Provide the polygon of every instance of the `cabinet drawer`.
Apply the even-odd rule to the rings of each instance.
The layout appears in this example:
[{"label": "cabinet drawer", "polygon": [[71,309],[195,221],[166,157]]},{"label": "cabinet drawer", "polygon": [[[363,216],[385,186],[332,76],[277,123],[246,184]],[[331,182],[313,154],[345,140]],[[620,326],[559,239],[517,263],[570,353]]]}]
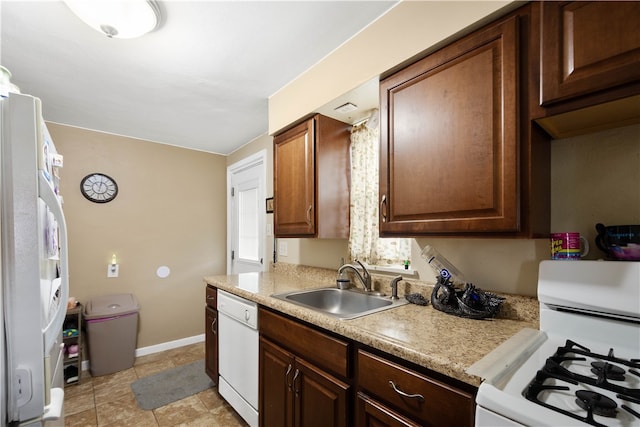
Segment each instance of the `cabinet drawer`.
[{"label": "cabinet drawer", "polygon": [[417,427],[421,427],[421,425],[388,408],[372,399],[362,393],[358,393],[356,404],[357,417],[356,422],[357,427]]},{"label": "cabinet drawer", "polygon": [[217,289],[213,287],[207,285],[206,290],[206,305],[214,309],[217,309]]},{"label": "cabinet drawer", "polygon": [[349,362],[350,343],[336,338],[317,330],[266,310],[260,308],[259,315],[260,334],[267,337],[308,361],[312,362],[321,368],[340,377],[349,377]]},{"label": "cabinet drawer", "polygon": [[358,373],[357,378],[358,386],[368,394],[376,396],[393,408],[404,414],[429,426],[472,426],[474,410],[473,395],[431,378],[385,359],[359,349],[357,356]]}]

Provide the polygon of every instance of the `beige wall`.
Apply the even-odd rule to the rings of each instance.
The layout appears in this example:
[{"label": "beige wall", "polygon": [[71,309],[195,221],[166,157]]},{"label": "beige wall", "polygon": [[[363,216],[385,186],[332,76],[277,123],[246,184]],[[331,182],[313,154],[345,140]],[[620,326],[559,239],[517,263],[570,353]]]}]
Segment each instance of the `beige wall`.
[{"label": "beige wall", "polygon": [[[269,132],[274,133],[347,92],[409,60],[416,55],[436,49],[450,40],[481,26],[496,15],[516,7],[517,3],[509,1],[480,1],[460,2],[438,1],[434,2],[416,1],[405,1],[399,3],[393,8],[358,34],[275,94],[269,98]],[[281,239],[287,242],[287,256],[278,255],[278,259],[284,262],[330,268],[338,268],[341,258],[348,258],[347,240]],[[529,279],[534,264],[530,261],[524,264],[517,262],[518,267],[491,284],[493,288],[527,294],[535,293],[535,278]],[[498,252],[519,260],[520,255],[529,260],[545,244],[531,241],[514,243],[517,247],[503,250],[494,242],[487,245],[495,246]],[[413,267],[419,271],[421,277],[430,278],[432,274],[429,267],[421,264],[419,246],[427,243],[419,239],[413,246]],[[481,243],[467,239],[443,239],[439,245],[458,247],[457,240],[463,240],[474,248]]]},{"label": "beige wall", "polygon": [[[83,302],[97,295],[116,293],[135,293],[141,304],[138,348],[203,334],[203,276],[226,273],[226,167],[263,149],[267,150],[267,197],[273,195],[273,137],[264,134],[227,157],[49,123],[50,131],[60,152],[65,156],[61,187],[69,230],[71,294]],[[635,126],[554,142],[552,146],[552,230],[572,229],[585,233],[593,245],[593,225],[597,222],[608,224],[640,223],[640,152],[639,127]],[[425,25],[425,16],[407,11],[364,32],[375,37],[344,45],[376,53],[363,63],[349,59],[346,75],[343,60],[332,60],[309,72],[270,99],[269,128],[273,132],[392,66],[446,37],[446,31],[455,31],[510,2],[481,2],[470,8],[467,2],[461,4],[466,11],[455,23],[436,14],[438,26]],[[535,295],[538,262],[549,257],[547,240],[420,238],[413,243],[413,266],[424,280],[432,279],[433,273],[419,256],[420,248],[428,243],[434,245],[477,285],[490,290]],[[334,269],[347,254],[347,240],[282,239],[288,243],[288,257],[281,256],[279,261]],[[96,171],[107,173],[119,183],[120,193],[114,202],[103,205],[89,203],[79,192],[79,181],[87,174]],[[114,252],[120,262],[120,277],[108,279],[105,272]],[[171,276],[159,279],[154,272],[161,264],[171,267]],[[267,235],[266,252],[272,252],[273,238]],[[414,41],[415,31],[430,31]],[[590,257],[599,257],[598,250],[592,247]],[[427,7],[402,3],[402,8]],[[407,37],[414,42],[404,47]],[[272,224],[272,215],[267,215],[267,223]]]},{"label": "beige wall", "polygon": [[332,100],[395,67],[399,64],[418,54],[434,49],[451,38],[479,27],[494,15],[516,7],[518,3],[510,1],[448,1],[402,1],[355,36],[269,98],[269,133],[273,134],[307,114],[316,110]]},{"label": "beige wall", "polygon": [[[589,242],[590,252],[584,259],[600,259],[605,255],[595,247],[595,223],[601,222],[607,225],[640,224],[640,124],[551,142],[551,232],[574,231],[580,232]],[[436,247],[473,282],[478,286],[498,291],[532,295],[536,295],[538,265],[541,260],[549,259],[549,247],[546,239],[531,240],[416,239],[421,246],[429,243]],[[421,274],[426,275],[431,272],[421,266]],[[420,259],[418,265],[424,266],[424,261]]]},{"label": "beige wall", "polygon": [[[118,293],[133,293],[138,299],[141,307],[137,348],[204,334],[204,294],[203,275],[225,274],[226,212],[226,158],[222,156],[55,124],[47,124],[58,149],[64,156],[64,167],[61,171],[61,189],[68,228],[70,267],[70,294],[83,303],[95,296]],[[103,172],[118,181],[119,193],[115,200],[106,204],[91,203],[80,194],[79,185],[82,178],[91,172]],[[107,278],[107,266],[115,252],[120,268],[118,278]],[[157,268],[164,265],[171,269],[171,274],[163,280],[156,275]]]},{"label": "beige wall", "polygon": [[640,124],[605,131],[583,136],[557,140],[552,143],[552,221],[551,226],[552,232],[577,231],[587,238],[592,246],[586,259],[596,259],[602,257],[603,253],[595,247],[595,224],[599,222],[608,225],[640,224]]},{"label": "beige wall", "polygon": [[[595,246],[595,225],[598,221],[607,225],[640,224],[640,124],[552,142],[551,231],[577,231],[586,237],[590,245],[590,252],[585,259],[600,259],[603,255]],[[434,273],[420,256],[421,248],[428,244],[432,245],[464,273],[467,280],[484,289],[502,292],[535,296],[537,291],[537,277],[539,262],[549,258],[549,247],[547,239],[523,239],[431,238],[425,237],[412,240],[412,266],[424,281],[434,281]],[[340,256],[347,256],[347,240],[287,239],[289,257],[280,257],[280,261],[334,269],[339,262]]]},{"label": "beige wall", "polygon": [[[406,1],[400,3],[378,20],[271,97],[269,101],[269,131],[273,133],[349,91],[420,53],[434,49],[450,38],[477,27],[490,18],[518,5],[514,2],[436,2]],[[552,231],[575,230],[585,234],[592,246],[588,259],[602,256],[594,245],[595,232],[593,226],[597,222],[608,224],[640,223],[639,127],[629,127],[561,141],[554,141],[552,145]],[[413,242],[412,267],[417,270],[421,279],[433,281],[433,272],[420,257],[420,248],[430,243],[464,272],[468,280],[483,288],[501,292],[535,295],[537,291],[537,274],[539,261],[549,258],[548,239],[417,238]],[[342,256],[347,256],[347,240],[288,239],[288,257],[279,256],[280,261],[334,269]],[[625,174],[635,168],[636,173]]]}]

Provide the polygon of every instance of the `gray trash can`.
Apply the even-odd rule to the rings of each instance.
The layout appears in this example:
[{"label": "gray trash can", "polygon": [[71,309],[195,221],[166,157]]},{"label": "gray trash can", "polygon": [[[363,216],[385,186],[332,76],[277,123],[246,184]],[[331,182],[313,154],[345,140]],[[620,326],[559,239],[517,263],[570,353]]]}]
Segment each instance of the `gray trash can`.
[{"label": "gray trash can", "polygon": [[114,294],[95,297],[85,305],[84,318],[86,323],[91,376],[100,376],[131,368],[134,363],[137,338],[137,330],[139,306],[137,299],[131,294]]}]

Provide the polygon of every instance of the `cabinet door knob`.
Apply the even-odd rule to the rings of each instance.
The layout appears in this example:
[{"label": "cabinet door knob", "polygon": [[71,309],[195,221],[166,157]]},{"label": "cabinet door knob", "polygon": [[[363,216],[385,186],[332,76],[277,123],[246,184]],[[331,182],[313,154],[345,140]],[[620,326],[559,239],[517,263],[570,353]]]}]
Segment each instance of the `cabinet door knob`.
[{"label": "cabinet door knob", "polygon": [[212,322],[211,323],[211,327],[210,327],[213,334],[217,334],[217,332],[215,328],[215,326],[217,322],[217,318],[214,318]]},{"label": "cabinet door knob", "polygon": [[419,394],[410,394],[403,391],[398,388],[397,387],[394,382],[390,380],[389,383],[390,387],[397,393],[402,396],[408,398],[417,399],[420,403],[424,403],[425,399],[423,395]]}]

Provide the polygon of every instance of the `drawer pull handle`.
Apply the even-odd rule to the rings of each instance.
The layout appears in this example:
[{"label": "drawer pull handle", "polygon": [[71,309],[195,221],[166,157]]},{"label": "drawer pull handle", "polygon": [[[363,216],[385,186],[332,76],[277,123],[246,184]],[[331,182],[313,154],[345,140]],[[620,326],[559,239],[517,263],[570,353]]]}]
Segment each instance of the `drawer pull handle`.
[{"label": "drawer pull handle", "polygon": [[217,332],[215,326],[217,322],[217,318],[214,318],[212,322],[211,323],[211,327],[210,327],[213,334],[217,334]]},{"label": "drawer pull handle", "polygon": [[395,385],[393,381],[390,380],[389,383],[390,387],[397,393],[402,396],[408,398],[417,399],[420,403],[424,403],[425,399],[423,395],[419,394],[409,394],[401,390]]}]

